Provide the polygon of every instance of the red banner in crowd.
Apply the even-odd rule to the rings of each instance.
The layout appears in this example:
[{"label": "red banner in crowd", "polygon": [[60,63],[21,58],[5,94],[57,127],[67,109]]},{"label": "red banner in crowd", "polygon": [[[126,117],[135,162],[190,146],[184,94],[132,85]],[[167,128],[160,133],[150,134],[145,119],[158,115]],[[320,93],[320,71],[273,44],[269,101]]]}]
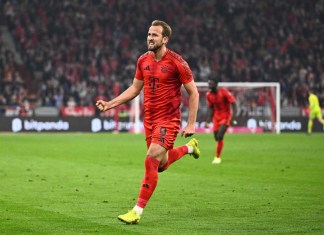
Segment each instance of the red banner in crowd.
[{"label": "red banner in crowd", "polygon": [[65,106],[61,108],[61,115],[64,117],[68,116],[81,117],[91,117],[95,115],[95,108],[92,106],[82,107],[84,106],[70,107],[65,107]]}]

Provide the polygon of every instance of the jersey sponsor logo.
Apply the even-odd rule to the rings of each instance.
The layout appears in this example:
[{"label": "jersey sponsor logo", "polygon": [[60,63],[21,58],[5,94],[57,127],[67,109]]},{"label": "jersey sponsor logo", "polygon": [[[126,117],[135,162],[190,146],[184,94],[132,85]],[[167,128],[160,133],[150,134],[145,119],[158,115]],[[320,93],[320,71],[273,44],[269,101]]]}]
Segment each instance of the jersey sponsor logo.
[{"label": "jersey sponsor logo", "polygon": [[158,78],[150,77],[149,78],[149,85],[151,88],[151,92],[154,93],[159,86],[159,80]]},{"label": "jersey sponsor logo", "polygon": [[150,71],[150,67],[148,66],[143,69],[149,71]]}]

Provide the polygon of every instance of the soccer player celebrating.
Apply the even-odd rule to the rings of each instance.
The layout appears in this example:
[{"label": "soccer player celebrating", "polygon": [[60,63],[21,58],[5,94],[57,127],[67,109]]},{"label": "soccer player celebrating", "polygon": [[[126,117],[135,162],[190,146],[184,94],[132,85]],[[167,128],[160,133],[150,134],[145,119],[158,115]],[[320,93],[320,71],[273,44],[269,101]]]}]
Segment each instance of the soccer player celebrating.
[{"label": "soccer player celebrating", "polygon": [[309,106],[309,114],[308,129],[307,133],[310,135],[312,132],[313,125],[313,121],[315,118],[323,125],[324,125],[324,121],[322,117],[322,113],[318,98],[312,90],[309,90],[308,100]]},{"label": "soccer player celebrating", "polygon": [[230,124],[237,124],[233,117],[233,113],[235,116],[237,108],[236,105],[236,100],[232,93],[228,90],[224,88],[218,88],[218,83],[217,79],[213,79],[208,81],[208,86],[210,90],[206,95],[207,104],[209,107],[207,117],[205,124],[205,128],[209,128],[209,125],[212,119],[213,123],[213,128],[214,138],[217,143],[215,149],[216,155],[212,162],[213,164],[217,164],[221,163],[221,154],[224,144],[224,136]]},{"label": "soccer player celebrating", "polygon": [[136,205],[128,213],[118,216],[118,219],[129,224],[137,224],[139,221],[144,209],[153,193],[156,187],[158,180],[158,172],[163,172],[173,163],[186,154],[190,154],[197,159],[200,155],[200,151],[198,148],[198,142],[194,137],[185,145],[177,148],[173,148],[174,143],[177,135],[180,130],[181,120],[180,108],[181,100],[181,86],[183,85],[189,96],[189,113],[187,124],[182,131],[181,135],[185,137],[191,137],[195,132],[195,125],[199,99],[199,94],[193,79],[192,73],[186,61],[179,55],[166,47],[172,32],[171,27],[166,23],[159,20],[154,20],[148,30],[147,41],[148,51],[139,57],[137,63],[135,77],[131,86],[117,97],[109,101],[98,100],[95,105],[103,112],[129,101],[138,95],[144,87],[144,125],[146,138],[147,150],[145,161],[145,172]]}]

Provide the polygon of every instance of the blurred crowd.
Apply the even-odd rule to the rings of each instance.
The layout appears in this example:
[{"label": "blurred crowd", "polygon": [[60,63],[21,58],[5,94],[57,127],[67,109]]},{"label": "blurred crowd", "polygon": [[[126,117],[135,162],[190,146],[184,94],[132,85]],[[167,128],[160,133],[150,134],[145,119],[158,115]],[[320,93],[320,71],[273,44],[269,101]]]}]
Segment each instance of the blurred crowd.
[{"label": "blurred crowd", "polygon": [[15,43],[15,48],[23,62],[22,68],[16,65],[11,51],[2,53],[0,61],[0,105],[14,105],[18,103],[34,100],[36,106],[92,106],[98,97],[106,99],[112,98],[115,84],[119,84],[122,90],[128,87],[133,80],[137,57],[146,51],[146,37],[148,28],[154,19],[164,20],[171,25],[173,32],[168,47],[182,55],[188,62],[193,72],[196,81],[206,81],[211,77],[218,76],[222,82],[281,82],[281,102],[283,106],[303,107],[307,105],[307,87],[315,88],[320,98],[324,99],[324,0],[291,0],[285,1],[275,0],[271,1],[261,0],[166,0],[162,1],[140,0],[38,0],[4,1],[0,0],[3,26],[7,27]]}]

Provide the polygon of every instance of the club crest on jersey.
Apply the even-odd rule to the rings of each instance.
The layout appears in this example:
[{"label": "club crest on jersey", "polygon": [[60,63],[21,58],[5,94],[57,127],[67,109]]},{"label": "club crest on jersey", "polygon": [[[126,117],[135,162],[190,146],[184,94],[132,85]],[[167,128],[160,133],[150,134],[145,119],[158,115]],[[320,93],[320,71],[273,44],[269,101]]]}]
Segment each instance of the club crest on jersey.
[{"label": "club crest on jersey", "polygon": [[159,86],[159,80],[158,78],[150,77],[149,78],[149,85],[151,88],[151,92],[154,93]]},{"label": "club crest on jersey", "polygon": [[164,64],[161,68],[161,72],[163,73],[167,73],[168,71],[168,67],[165,65]]}]

